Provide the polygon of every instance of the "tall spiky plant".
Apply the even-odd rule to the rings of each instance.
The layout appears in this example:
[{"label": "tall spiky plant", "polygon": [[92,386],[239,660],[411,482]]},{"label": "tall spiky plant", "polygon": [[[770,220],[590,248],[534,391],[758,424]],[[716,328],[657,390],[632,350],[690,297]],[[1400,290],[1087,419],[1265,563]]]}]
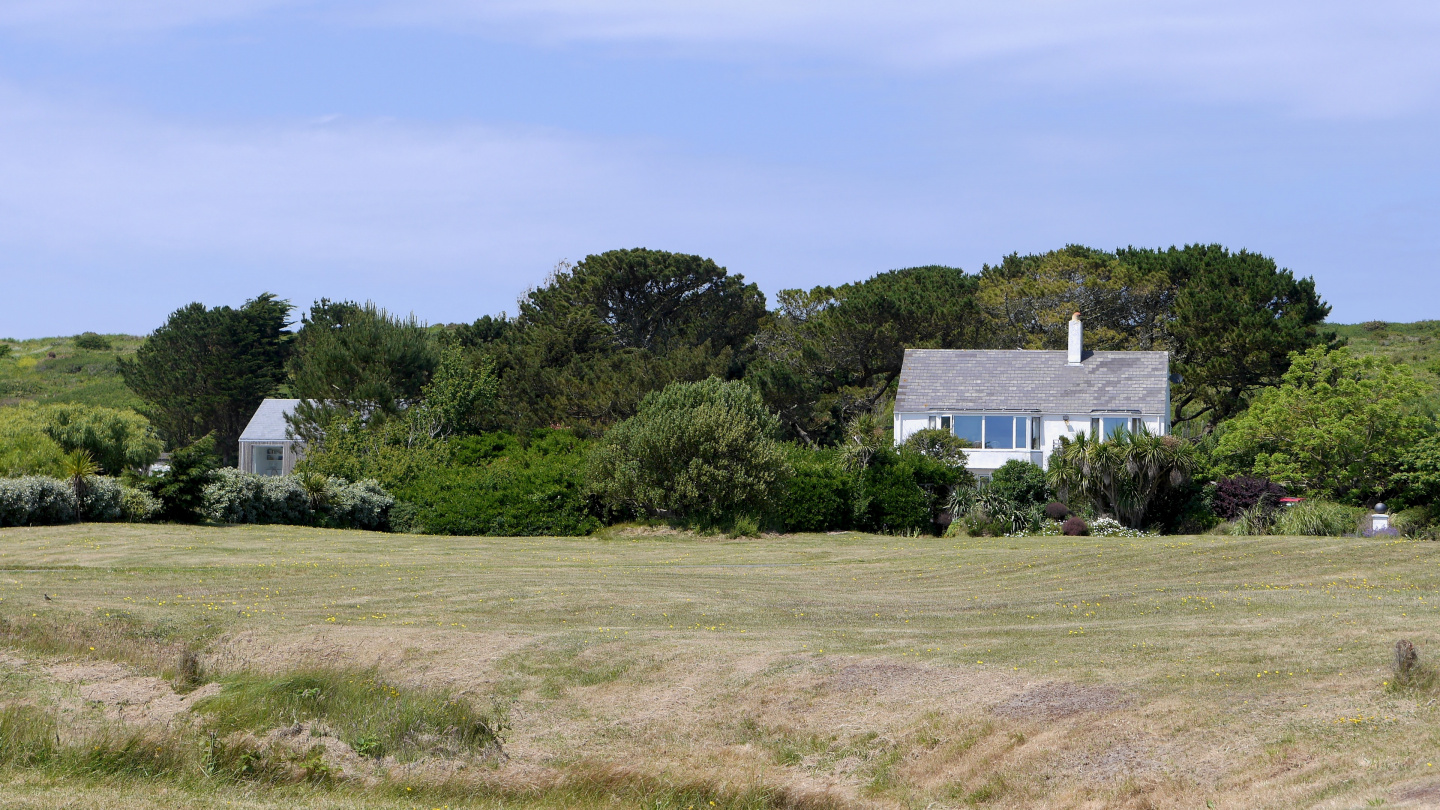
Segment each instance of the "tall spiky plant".
[{"label": "tall spiky plant", "polygon": [[64,455],[61,460],[62,469],[65,475],[69,479],[75,495],[77,516],[83,519],[88,492],[88,486],[87,479],[99,474],[99,468],[90,452],[83,449],[77,449]]},{"label": "tall spiky plant", "polygon": [[1177,437],[1156,435],[1143,428],[1137,432],[1123,431],[1103,441],[1082,434],[1074,439],[1063,438],[1048,462],[1050,485],[1065,502],[1077,496],[1114,515],[1128,526],[1141,529],[1148,508],[1162,486],[1180,486],[1192,475],[1199,464],[1192,446]]}]

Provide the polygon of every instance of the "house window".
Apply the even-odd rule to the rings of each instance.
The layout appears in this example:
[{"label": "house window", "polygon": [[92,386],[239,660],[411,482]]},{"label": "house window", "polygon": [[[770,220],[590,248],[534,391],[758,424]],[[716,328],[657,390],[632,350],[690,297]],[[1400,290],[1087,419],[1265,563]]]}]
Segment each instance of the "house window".
[{"label": "house window", "polygon": [[954,434],[959,438],[967,441],[971,447],[983,447],[983,417],[962,415],[954,417]]},{"label": "house window", "polygon": [[1030,427],[1030,450],[1039,450],[1041,439],[1041,417],[1033,417],[1029,419]]},{"label": "house window", "polygon": [[253,448],[253,456],[254,472],[263,475],[283,475],[284,446],[273,446],[258,445]]},{"label": "house window", "polygon": [[1015,449],[1015,417],[1009,416],[986,416],[984,420],[984,449]]},{"label": "house window", "polygon": [[1102,441],[1107,441],[1127,432],[1132,428],[1132,419],[1128,417],[1096,417],[1091,419],[1091,436]]}]

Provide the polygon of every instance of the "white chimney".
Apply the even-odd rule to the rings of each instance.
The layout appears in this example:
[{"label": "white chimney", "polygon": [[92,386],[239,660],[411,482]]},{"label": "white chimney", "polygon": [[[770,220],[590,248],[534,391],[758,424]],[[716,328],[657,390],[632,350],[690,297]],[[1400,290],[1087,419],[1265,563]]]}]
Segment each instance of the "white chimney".
[{"label": "white chimney", "polygon": [[1083,358],[1083,326],[1079,312],[1075,312],[1069,322],[1068,365],[1081,365]]}]

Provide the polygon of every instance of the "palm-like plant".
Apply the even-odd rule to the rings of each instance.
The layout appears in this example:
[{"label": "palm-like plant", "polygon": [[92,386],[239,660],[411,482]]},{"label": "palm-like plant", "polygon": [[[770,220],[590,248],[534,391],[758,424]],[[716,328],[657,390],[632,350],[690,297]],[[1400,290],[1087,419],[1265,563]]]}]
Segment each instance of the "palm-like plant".
[{"label": "palm-like plant", "polygon": [[1104,441],[1081,435],[1072,440],[1062,437],[1049,462],[1050,485],[1063,500],[1068,501],[1074,496],[1091,501],[1102,510],[1113,514],[1128,526],[1141,529],[1148,508],[1162,486],[1179,486],[1189,479],[1199,465],[1193,447],[1177,437],[1156,435],[1143,428],[1137,432],[1121,432]]},{"label": "palm-like plant", "polygon": [[90,452],[83,449],[77,449],[64,455],[61,460],[62,468],[66,476],[70,481],[75,495],[77,515],[84,517],[86,498],[88,491],[87,479],[99,474],[99,468]]}]

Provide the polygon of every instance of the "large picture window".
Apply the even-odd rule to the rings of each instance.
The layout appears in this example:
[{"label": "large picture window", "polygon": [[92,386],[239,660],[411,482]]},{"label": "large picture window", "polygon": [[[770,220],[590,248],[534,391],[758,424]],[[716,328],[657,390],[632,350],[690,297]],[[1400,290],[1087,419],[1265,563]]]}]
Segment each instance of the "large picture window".
[{"label": "large picture window", "polygon": [[1096,417],[1091,419],[1091,432],[1093,437],[1105,442],[1133,429],[1133,425],[1139,420],[1134,420],[1130,417]]},{"label": "large picture window", "polygon": [[952,417],[931,416],[928,423],[932,427],[941,426],[952,431],[955,436],[968,442],[971,447],[985,449],[1015,450],[1040,449],[1041,435],[1041,421],[1039,417],[1000,415],[956,415]]}]

